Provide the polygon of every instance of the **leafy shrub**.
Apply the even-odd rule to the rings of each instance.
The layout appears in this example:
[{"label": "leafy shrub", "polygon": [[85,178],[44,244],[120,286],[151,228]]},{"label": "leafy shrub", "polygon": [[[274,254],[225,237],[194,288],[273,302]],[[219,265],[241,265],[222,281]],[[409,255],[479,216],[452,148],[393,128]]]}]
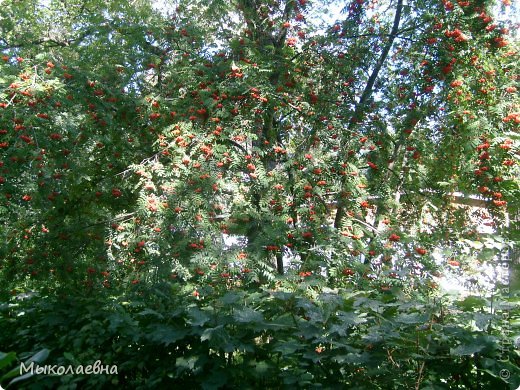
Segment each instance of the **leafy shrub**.
[{"label": "leafy shrub", "polygon": [[[414,300],[396,291],[356,291],[345,288],[334,290],[320,287],[319,276],[294,284],[287,278],[278,282],[279,287],[221,291],[207,286],[196,290],[189,284],[170,283],[157,286],[151,291],[137,290],[127,296],[115,297],[42,297],[11,301],[2,307],[0,322],[3,332],[0,339],[2,351],[15,351],[20,361],[40,350],[49,349],[50,353],[44,364],[67,365],[92,364],[98,359],[105,365],[118,365],[118,375],[95,375],[35,376],[19,383],[20,388],[99,388],[115,386],[119,388],[164,388],[181,385],[190,388],[355,388],[359,389],[442,388],[473,388],[514,389],[519,384],[518,353],[510,347],[505,356],[500,346],[504,324],[485,309],[488,302],[474,296],[453,303],[437,298]],[[518,306],[510,305],[510,318],[518,318]],[[13,369],[13,354],[2,370]],[[499,376],[506,369],[511,375],[508,381]]]}]

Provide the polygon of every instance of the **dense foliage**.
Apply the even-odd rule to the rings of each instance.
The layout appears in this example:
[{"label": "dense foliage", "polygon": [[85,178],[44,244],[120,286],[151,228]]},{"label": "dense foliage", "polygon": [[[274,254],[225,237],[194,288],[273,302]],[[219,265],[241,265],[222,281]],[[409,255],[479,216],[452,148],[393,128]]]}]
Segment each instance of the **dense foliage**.
[{"label": "dense foliage", "polygon": [[[403,389],[420,388],[445,389],[449,388],[488,389],[516,388],[518,381],[511,376],[509,387],[499,373],[506,368],[514,376],[519,370],[514,361],[499,361],[501,354],[499,344],[502,328],[484,308],[490,303],[484,299],[470,297],[457,302],[455,313],[445,299],[427,298],[411,302],[397,293],[364,293],[350,289],[328,290],[319,280],[311,279],[296,286],[287,282],[277,290],[231,291],[224,293],[210,287],[201,289],[199,298],[193,297],[190,290],[179,285],[163,287],[121,299],[107,299],[101,306],[98,300],[79,298],[48,299],[33,308],[33,302],[22,302],[8,309],[16,320],[5,322],[3,338],[17,334],[16,346],[22,351],[41,351],[51,348],[47,361],[62,366],[94,363],[97,359],[108,365],[118,364],[119,375],[65,376],[39,377],[38,385],[48,388],[78,388],[116,385],[121,388],[168,388],[181,384],[190,388],[310,388]],[[20,372],[16,366],[10,375],[6,369],[5,382]],[[32,352],[19,357],[25,362]],[[309,289],[322,291],[309,296]],[[27,309],[31,314],[20,315]]]},{"label": "dense foliage", "polygon": [[[161,4],[147,1],[51,0],[5,1],[0,10],[0,273],[2,305],[0,323],[6,329],[0,337],[0,380],[3,386],[13,379],[18,363],[38,352],[53,364],[88,364],[97,360],[121,366],[118,376],[19,377],[16,385],[72,388],[116,385],[147,388],[177,384],[208,388],[243,386],[269,388],[297,387],[400,388],[517,388],[519,354],[513,344],[519,314],[514,252],[518,237],[518,49],[514,10],[509,1],[357,0],[340,4],[341,13],[326,17],[325,10],[339,8],[333,1],[279,0],[183,1]],[[442,285],[446,280],[464,285],[466,296],[449,295]]]}]

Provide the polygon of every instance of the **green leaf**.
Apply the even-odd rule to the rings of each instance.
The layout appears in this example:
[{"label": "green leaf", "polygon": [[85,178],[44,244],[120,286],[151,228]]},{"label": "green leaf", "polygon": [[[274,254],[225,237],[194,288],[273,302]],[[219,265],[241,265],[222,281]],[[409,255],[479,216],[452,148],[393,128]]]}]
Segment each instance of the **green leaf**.
[{"label": "green leaf", "polygon": [[141,316],[151,316],[155,317],[159,319],[163,319],[164,317],[162,314],[156,311],[149,308],[145,308],[145,309],[139,312],[138,315]]},{"label": "green leaf", "polygon": [[8,379],[13,378],[19,375],[20,373],[20,367],[22,366],[19,366],[12,369],[5,374],[0,378],[0,382],[2,382]]},{"label": "green leaf", "polygon": [[253,365],[254,374],[252,374],[256,377],[260,378],[264,377],[270,373],[273,367],[271,363],[267,361],[255,361],[253,362],[249,363]]},{"label": "green leaf", "polygon": [[175,362],[175,366],[178,368],[178,372],[182,372],[187,370],[192,371],[194,370],[196,365],[199,360],[199,356],[191,356],[186,358],[184,357],[178,357]]},{"label": "green leaf", "polygon": [[294,296],[294,294],[289,292],[279,291],[275,291],[277,292],[273,292],[272,294],[274,298],[279,300],[286,301],[292,299]]},{"label": "green leaf", "polygon": [[148,327],[147,330],[148,338],[149,340],[163,344],[167,346],[180,340],[184,338],[188,333],[188,329],[180,329],[170,325],[162,324],[156,324]]},{"label": "green leaf", "polygon": [[210,316],[205,313],[202,311],[197,307],[192,307],[188,309],[188,316],[189,318],[188,323],[195,327],[199,327],[202,326],[210,320]]},{"label": "green leaf", "polygon": [[35,375],[33,372],[29,372],[27,373],[22,375],[15,378],[9,382],[8,386],[10,386],[16,383],[27,380]]},{"label": "green leaf", "polygon": [[366,352],[362,352],[364,353],[349,353],[345,355],[338,355],[332,358],[335,362],[342,364],[346,363],[353,364],[364,364],[370,361],[370,354]]},{"label": "green leaf", "polygon": [[239,310],[235,311],[234,316],[233,316],[236,321],[242,323],[257,323],[262,322],[264,318],[262,314],[263,313],[261,313],[250,308],[246,307],[246,308]]},{"label": "green leaf", "polygon": [[16,354],[15,352],[3,353],[5,352],[0,352],[0,370],[5,367],[10,365],[10,364],[16,360]]},{"label": "green leaf", "polygon": [[33,362],[37,363],[41,363],[46,360],[50,353],[50,350],[45,348],[36,353],[30,358],[27,361],[28,363]]},{"label": "green leaf", "polygon": [[429,315],[427,314],[411,313],[412,314],[401,313],[395,320],[395,321],[400,323],[407,324],[422,324],[429,320]]},{"label": "green leaf", "polygon": [[283,355],[285,356],[294,354],[296,351],[301,350],[305,348],[305,345],[300,342],[298,342],[294,340],[289,340],[289,341],[277,343],[277,345],[274,349],[274,351],[279,352]]},{"label": "green leaf", "polygon": [[489,304],[487,300],[483,298],[475,296],[468,296],[462,301],[460,301],[456,302],[456,305],[465,311],[472,311],[476,308],[479,308],[488,306]]},{"label": "green leaf", "polygon": [[233,305],[235,304],[242,299],[244,294],[241,292],[226,292],[219,300],[222,304],[227,305]]},{"label": "green leaf", "polygon": [[261,325],[265,329],[281,330],[282,329],[291,328],[295,327],[294,319],[292,314],[288,313],[286,313],[279,316],[268,321],[263,321]]},{"label": "green leaf", "polygon": [[64,358],[71,362],[75,363],[77,361],[73,354],[69,352],[64,352],[63,354]]},{"label": "green leaf", "polygon": [[[29,366],[29,363],[41,363],[46,360],[50,353],[49,349],[44,348],[33,355],[23,363],[25,367]],[[19,375],[21,366],[14,368],[4,375],[1,380],[2,381],[12,378]],[[15,383],[29,378],[35,374],[33,373],[29,372],[16,378],[9,383]]]},{"label": "green leaf", "polygon": [[216,345],[220,342],[226,342],[229,340],[229,336],[227,332],[225,330],[223,325],[218,325],[217,327],[205,329],[200,338],[202,342],[203,341],[212,341],[212,345]]},{"label": "green leaf", "polygon": [[478,312],[474,314],[475,326],[481,330],[486,330],[495,316],[491,314],[485,313],[478,313]]},{"label": "green leaf", "polygon": [[485,346],[479,343],[473,343],[471,344],[462,344],[455,348],[450,348],[450,355],[455,356],[459,356],[472,355],[475,353],[479,352],[485,348]]}]

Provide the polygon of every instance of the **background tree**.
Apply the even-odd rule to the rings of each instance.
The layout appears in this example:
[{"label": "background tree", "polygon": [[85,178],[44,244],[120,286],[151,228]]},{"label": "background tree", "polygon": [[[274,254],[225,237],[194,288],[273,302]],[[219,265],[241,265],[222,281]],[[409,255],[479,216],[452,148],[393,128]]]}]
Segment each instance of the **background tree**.
[{"label": "background tree", "polygon": [[[518,122],[516,26],[507,18],[498,18],[499,11],[512,13],[506,0],[499,6],[490,1],[354,1],[345,3],[337,20],[320,20],[321,10],[339,3],[297,0],[178,1],[164,9],[149,1],[22,1],[7,1],[0,12],[0,163],[1,219],[0,274],[3,297],[24,292],[77,297],[88,291],[97,299],[145,300],[156,311],[177,310],[172,324],[122,306],[109,303],[104,314],[128,324],[132,331],[121,338],[106,336],[111,343],[142,348],[149,342],[164,345],[164,356],[176,353],[179,365],[175,375],[196,383],[195,359],[217,359],[214,367],[200,363],[203,372],[235,366],[230,383],[239,383],[247,366],[266,361],[266,372],[281,372],[286,362],[292,373],[286,384],[326,383],[343,386],[365,377],[365,386],[384,386],[387,373],[401,366],[405,388],[441,378],[454,383],[455,368],[442,372],[445,358],[456,360],[468,389],[475,383],[471,373],[476,370],[491,385],[504,384],[498,373],[505,367],[496,364],[500,324],[492,330],[493,307],[484,311],[482,301],[461,301],[466,314],[457,320],[439,288],[440,276],[464,277],[474,292],[490,297],[495,277],[482,276],[518,238],[514,217],[518,209]],[[320,374],[310,364],[297,372],[295,363],[303,358],[314,363],[325,349],[332,352]],[[416,350],[401,336],[424,325],[431,333],[417,335]],[[460,330],[462,336],[435,337],[444,332],[444,321]],[[57,343],[50,330],[37,344],[48,347]],[[333,378],[345,361],[357,370]],[[280,343],[269,346],[270,330],[279,329]],[[165,367],[157,365],[156,380],[170,375]],[[123,383],[140,383],[141,367],[135,377],[125,377]],[[397,337],[388,345],[380,340],[395,330]],[[493,228],[492,236],[482,232],[483,224]],[[24,351],[36,350],[27,337]],[[293,336],[301,332],[308,345]],[[395,348],[403,348],[402,356],[393,355]],[[112,321],[107,336],[118,328]],[[234,312],[237,301],[246,309]],[[141,328],[157,339],[139,334]],[[222,306],[223,318],[213,311]],[[467,328],[475,320],[478,331]],[[259,337],[257,344],[242,341]],[[422,357],[410,362],[412,352]]]}]

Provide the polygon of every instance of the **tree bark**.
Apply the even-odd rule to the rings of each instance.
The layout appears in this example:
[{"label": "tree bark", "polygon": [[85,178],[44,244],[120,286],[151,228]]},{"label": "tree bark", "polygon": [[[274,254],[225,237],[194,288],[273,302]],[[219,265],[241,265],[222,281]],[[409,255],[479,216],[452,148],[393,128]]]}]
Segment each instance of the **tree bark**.
[{"label": "tree bark", "polygon": [[[349,122],[347,127],[347,131],[351,132],[364,113],[366,108],[365,106],[372,94],[374,85],[381,70],[387,58],[398,32],[403,8],[403,0],[398,0],[395,15],[391,32],[387,43],[383,49],[381,54],[370,76],[360,99],[355,108],[354,113]],[[343,189],[347,180],[345,175],[341,183],[341,189],[337,201],[337,209],[334,222],[334,226],[336,229],[340,227],[341,221],[345,213],[345,203],[343,197]]]}]

